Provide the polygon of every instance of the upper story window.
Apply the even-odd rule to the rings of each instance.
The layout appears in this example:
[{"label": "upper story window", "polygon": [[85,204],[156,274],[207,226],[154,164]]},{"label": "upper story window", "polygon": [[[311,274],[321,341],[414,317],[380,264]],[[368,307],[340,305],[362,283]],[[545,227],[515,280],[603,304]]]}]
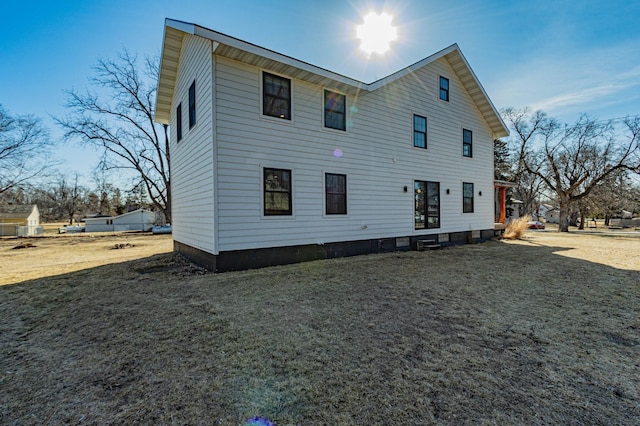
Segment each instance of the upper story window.
[{"label": "upper story window", "polygon": [[440,76],[439,81],[439,98],[444,101],[449,101],[449,79],[448,79],[444,77]]},{"label": "upper story window", "polygon": [[182,109],[181,102],[176,109],[176,123],[177,137],[177,141],[180,142],[182,138]]},{"label": "upper story window", "polygon": [[263,114],[266,115],[291,120],[291,81],[290,79],[263,72]]},{"label": "upper story window", "polygon": [[263,184],[264,212],[264,216],[288,215],[292,215],[292,199],[291,170],[282,169],[264,168],[263,175]]},{"label": "upper story window", "polygon": [[440,227],[440,205],[439,182],[414,181],[415,210],[415,229],[431,229]]},{"label": "upper story window", "polygon": [[474,184],[472,183],[463,182],[463,213],[474,213]]},{"label": "upper story window", "polygon": [[419,115],[413,115],[413,143],[414,147],[423,148],[427,148],[427,118]]},{"label": "upper story window", "polygon": [[324,127],[340,130],[346,130],[346,95],[326,90],[324,92]]},{"label": "upper story window", "polygon": [[472,131],[465,129],[463,129],[463,156],[466,157],[472,157]]},{"label": "upper story window", "polygon": [[327,215],[341,214],[343,215],[347,214],[347,196],[346,175],[329,173],[325,173],[325,211]]},{"label": "upper story window", "polygon": [[196,124],[196,102],[195,83],[195,79],[189,88],[189,130]]}]

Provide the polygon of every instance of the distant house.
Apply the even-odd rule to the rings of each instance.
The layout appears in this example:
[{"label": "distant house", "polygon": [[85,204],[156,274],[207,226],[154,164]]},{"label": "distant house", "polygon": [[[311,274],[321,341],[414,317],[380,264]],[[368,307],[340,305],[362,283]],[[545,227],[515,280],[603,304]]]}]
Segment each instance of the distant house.
[{"label": "distant house", "polygon": [[125,231],[150,231],[154,224],[156,219],[156,214],[151,211],[143,209],[140,209],[117,216],[111,216],[99,215],[92,217],[84,218],[85,226],[85,232],[102,232]]},{"label": "distant house", "polygon": [[11,204],[0,206],[0,236],[28,236],[42,234],[43,229],[40,225],[39,211],[37,205],[16,205]]},{"label": "distant house", "polygon": [[402,70],[368,84],[192,23],[167,19],[165,25],[155,116],[156,121],[170,125],[172,193],[172,218],[174,249],[211,269],[221,271],[336,257],[417,248],[425,241],[452,244],[490,239],[495,235],[493,141],[510,133],[456,43]]},{"label": "distant house", "polygon": [[544,211],[544,218],[547,223],[559,224],[559,214],[560,213],[559,208],[555,207],[552,207]]}]

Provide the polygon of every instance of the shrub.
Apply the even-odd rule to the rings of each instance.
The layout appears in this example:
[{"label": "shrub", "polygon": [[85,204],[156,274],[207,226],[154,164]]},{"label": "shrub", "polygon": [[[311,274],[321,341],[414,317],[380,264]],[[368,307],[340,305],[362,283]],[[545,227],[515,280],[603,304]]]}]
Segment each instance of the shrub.
[{"label": "shrub", "polygon": [[528,229],[528,222],[532,220],[531,216],[527,215],[516,219],[510,222],[508,226],[507,226],[503,235],[503,238],[508,239],[519,239],[523,236],[524,231]]}]

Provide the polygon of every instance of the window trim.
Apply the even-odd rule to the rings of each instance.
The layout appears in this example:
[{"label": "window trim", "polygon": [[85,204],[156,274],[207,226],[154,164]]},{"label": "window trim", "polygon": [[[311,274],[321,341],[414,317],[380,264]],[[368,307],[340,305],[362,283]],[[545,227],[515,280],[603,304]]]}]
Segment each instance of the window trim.
[{"label": "window trim", "polygon": [[[468,213],[474,213],[475,204],[474,197],[474,183],[470,182],[463,182],[462,185],[462,212],[463,214]],[[465,187],[468,185],[472,186],[471,187],[471,197],[469,197],[465,196]],[[466,198],[471,200],[471,209],[467,211],[465,202]]]},{"label": "window trim", "polygon": [[[286,122],[293,122],[293,79],[280,75],[272,73],[266,71],[262,71],[261,84],[261,116],[279,120],[286,120]],[[289,84],[288,98],[271,96],[272,95],[267,96],[266,91],[265,93],[266,87],[265,80],[267,76],[272,76],[282,80],[287,80]],[[282,117],[281,115],[267,114],[266,111],[266,103],[267,99],[272,97],[279,99],[285,99],[288,103],[288,117]]]},{"label": "window trim", "polygon": [[[324,182],[324,216],[330,217],[341,216],[343,217],[348,215],[349,210],[348,207],[348,178],[347,174],[343,173],[327,172],[323,172]],[[336,193],[330,193],[335,194],[342,195],[344,199],[344,212],[338,212],[334,213],[328,211],[329,205],[328,201],[328,197],[330,194],[328,191],[327,182],[327,178],[329,175],[338,176],[344,177],[344,194]]]},{"label": "window trim", "polygon": [[195,126],[197,122],[196,117],[196,91],[195,78],[189,88],[189,129],[191,129]]},{"label": "window trim", "polygon": [[[326,88],[323,88],[323,94],[322,98],[323,102],[323,128],[333,130],[344,132],[348,131],[347,130],[347,114],[348,110],[347,103],[347,94],[334,90]],[[327,112],[335,112],[327,109],[327,94],[332,94],[344,97],[343,107],[344,105],[344,111],[342,111],[342,128],[327,126]],[[340,111],[337,112],[340,113]]]},{"label": "window trim", "polygon": [[[439,77],[439,84],[438,99],[444,102],[449,102],[450,100],[450,79],[441,75]],[[445,90],[442,86],[442,84],[443,80],[447,82],[447,87]],[[446,95],[446,99],[443,99],[442,96],[443,90],[445,91]]]},{"label": "window trim", "polygon": [[[280,168],[274,167],[269,167],[263,166],[261,175],[262,211],[262,217],[281,217],[288,218],[293,217],[293,169]],[[288,192],[289,196],[288,205],[288,210],[283,213],[268,213],[266,206],[267,193]],[[268,171],[289,172],[289,191],[281,191],[267,190],[266,185],[267,175]]]},{"label": "window trim", "polygon": [[182,139],[183,137],[182,120],[182,103],[180,102],[177,107],[176,110],[176,126],[177,140],[178,144]]},{"label": "window trim", "polygon": [[[463,127],[462,144],[462,156],[468,158],[473,158],[473,133],[471,130],[465,129]],[[469,133],[470,141],[467,143],[465,140],[465,135]],[[466,154],[465,149],[468,145],[469,155]]]},{"label": "window trim", "polygon": [[[414,179],[414,231],[421,231],[433,229],[440,229],[442,225],[442,204],[440,186],[440,182],[434,181],[429,181],[417,179]],[[416,198],[416,185],[420,183],[424,185],[425,190],[424,205],[424,227],[420,228],[416,227],[415,218],[415,213],[419,211],[416,205],[418,202]],[[438,201],[437,216],[429,215],[429,207],[428,200],[430,195],[428,189],[430,184],[437,184],[437,199]],[[429,219],[431,217],[437,217],[437,226],[431,226]]]},{"label": "window trim", "polygon": [[[428,138],[427,134],[428,130],[428,118],[419,114],[414,113],[412,117],[413,137],[413,146],[414,148],[425,149],[425,151],[428,147]],[[425,129],[424,133],[416,130],[415,122],[416,118],[420,118],[424,119]],[[423,134],[424,138],[424,147],[420,146],[417,146],[415,142],[416,133]]]}]

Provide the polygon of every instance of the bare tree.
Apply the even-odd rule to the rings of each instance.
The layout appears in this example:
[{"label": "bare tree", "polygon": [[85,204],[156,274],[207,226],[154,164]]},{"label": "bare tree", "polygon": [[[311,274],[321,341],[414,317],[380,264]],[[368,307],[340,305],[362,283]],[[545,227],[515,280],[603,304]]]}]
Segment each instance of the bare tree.
[{"label": "bare tree", "polygon": [[571,207],[589,195],[598,185],[615,172],[623,170],[639,171],[640,135],[640,122],[638,118],[624,120],[623,133],[617,132],[611,121],[600,122],[585,115],[581,116],[576,123],[563,125],[539,111],[532,113],[527,109],[518,111],[511,109],[505,111],[504,116],[513,128],[519,145],[518,160],[523,170],[539,178],[549,190],[557,196],[560,206],[560,231],[568,232]]},{"label": "bare tree", "polygon": [[535,211],[539,208],[539,200],[544,195],[545,185],[538,175],[528,170],[524,161],[525,155],[525,150],[529,143],[533,142],[542,128],[546,125],[548,118],[545,114],[540,111],[533,113],[527,108],[519,110],[508,108],[502,111],[503,116],[507,122],[512,124],[515,136],[509,139],[508,144],[508,149],[510,153],[510,180],[518,185],[513,191],[516,198],[522,202],[521,212],[533,215]]},{"label": "bare tree", "polygon": [[610,219],[615,215],[621,215],[624,209],[632,212],[636,211],[640,197],[640,190],[634,184],[629,172],[627,171],[619,171],[612,174],[595,187],[586,200],[587,210],[604,217],[606,226],[610,224]]},{"label": "bare tree", "polygon": [[79,185],[79,177],[77,172],[70,182],[65,176],[60,176],[57,180],[51,187],[49,193],[55,209],[60,217],[64,217],[72,225],[75,214],[82,208],[84,195],[86,191],[83,187]]},{"label": "bare tree", "polygon": [[18,188],[36,177],[44,174],[53,164],[47,154],[51,144],[48,131],[42,124],[41,120],[31,115],[11,116],[0,104],[0,194],[11,189]]},{"label": "bare tree", "polygon": [[56,120],[65,130],[65,139],[76,139],[102,149],[103,154],[100,166],[105,169],[133,170],[145,188],[154,206],[163,212],[169,222],[171,217],[170,157],[167,125],[158,125],[154,122],[153,115],[159,69],[159,58],[147,58],[141,73],[137,57],[124,50],[116,60],[101,59],[94,68],[95,76],[89,80],[93,86],[100,91],[100,95],[95,92],[80,93],[74,90],[68,91],[68,101],[67,106],[72,113],[65,118]]}]

